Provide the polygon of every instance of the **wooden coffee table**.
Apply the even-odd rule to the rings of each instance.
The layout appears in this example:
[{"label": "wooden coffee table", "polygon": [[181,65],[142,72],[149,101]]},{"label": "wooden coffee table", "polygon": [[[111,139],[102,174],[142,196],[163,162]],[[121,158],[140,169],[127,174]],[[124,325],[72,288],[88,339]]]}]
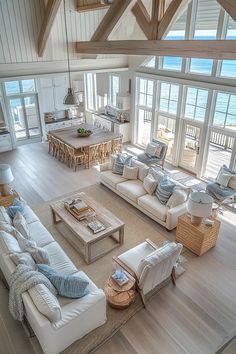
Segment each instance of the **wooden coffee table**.
[{"label": "wooden coffee table", "polygon": [[[63,221],[73,234],[64,236],[83,257],[88,264],[93,262],[106,254],[116,247],[121,246],[124,242],[124,223],[99,203],[84,193],[78,193],[76,194],[72,194],[67,197],[57,201],[50,205],[52,211],[53,221],[56,224]],[[63,203],[79,198],[80,198],[86,202],[96,213],[96,218],[106,226],[106,229],[95,234],[93,232],[87,225],[87,220],[79,221],[66,210]],[[116,243],[110,248],[105,250],[100,253],[92,256],[91,247],[106,237],[111,237]],[[81,251],[81,244],[83,245],[84,251]],[[118,233],[118,237],[113,234]]]}]

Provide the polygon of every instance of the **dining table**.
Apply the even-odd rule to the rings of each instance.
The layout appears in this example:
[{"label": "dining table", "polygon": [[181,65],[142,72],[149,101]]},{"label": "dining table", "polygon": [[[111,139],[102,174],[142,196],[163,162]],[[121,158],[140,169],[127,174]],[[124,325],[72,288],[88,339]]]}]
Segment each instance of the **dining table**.
[{"label": "dining table", "polygon": [[[109,154],[105,153],[106,157],[114,153],[120,152],[122,148],[122,135],[119,133],[112,132],[100,127],[90,124],[86,123],[82,123],[77,126],[74,126],[56,130],[49,131],[48,134],[49,148],[49,152],[55,157],[64,162],[68,161],[64,153],[68,147],[73,150],[73,155],[72,160],[75,161],[77,157],[85,155],[83,161],[87,161],[86,165],[90,166],[91,158],[92,154],[91,153],[92,148],[96,146],[100,151],[99,147],[106,146],[106,143],[111,146],[111,150]],[[90,136],[79,136],[78,129],[81,128],[92,131]],[[55,142],[59,143],[59,149],[60,151],[54,149],[55,146],[58,146]],[[78,162],[83,160],[78,158]],[[54,145],[50,148],[50,144]],[[104,152],[103,155],[104,158]]]}]

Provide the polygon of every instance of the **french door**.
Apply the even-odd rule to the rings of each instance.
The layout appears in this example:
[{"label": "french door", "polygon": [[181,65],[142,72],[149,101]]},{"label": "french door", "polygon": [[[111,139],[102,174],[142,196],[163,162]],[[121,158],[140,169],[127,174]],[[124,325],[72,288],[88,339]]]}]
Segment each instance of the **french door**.
[{"label": "french door", "polygon": [[41,128],[39,116],[37,96],[38,95],[32,94],[28,95],[11,96],[8,100],[9,104],[9,109],[11,114],[14,134],[16,143],[20,143],[26,142],[30,140],[40,138],[42,134],[41,132]]},{"label": "french door", "polygon": [[179,162],[179,166],[190,172],[195,173],[196,175],[199,162],[200,142],[201,131],[201,127],[198,126],[191,123],[185,122],[184,121],[183,126],[181,142],[180,158]]}]

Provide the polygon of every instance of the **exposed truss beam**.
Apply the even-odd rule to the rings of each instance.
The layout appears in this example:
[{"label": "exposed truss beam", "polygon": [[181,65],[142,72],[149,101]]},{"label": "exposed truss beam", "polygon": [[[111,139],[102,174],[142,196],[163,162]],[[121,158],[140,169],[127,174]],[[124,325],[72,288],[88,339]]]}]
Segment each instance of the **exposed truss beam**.
[{"label": "exposed truss beam", "polygon": [[168,31],[169,29],[172,25],[182,14],[187,7],[191,0],[172,0],[172,1],[168,7],[161,20],[158,27],[158,39],[159,39],[163,38]]},{"label": "exposed truss beam", "polygon": [[163,16],[165,11],[165,0],[152,0],[152,32],[150,40],[151,39],[158,39],[158,29],[159,23]]},{"label": "exposed truss beam", "polygon": [[230,59],[228,60],[236,59],[236,40],[174,40],[170,41],[160,40],[128,40],[124,41],[112,41],[90,42],[76,42],[76,49],[78,53],[95,54],[111,54],[134,55],[142,55],[149,56],[147,55],[162,56],[177,56],[191,58],[191,57],[198,58],[208,58],[221,60],[222,59]]},{"label": "exposed truss beam", "polygon": [[99,10],[105,9],[109,7],[111,6],[109,5],[107,5],[99,3],[95,3],[84,5],[80,5],[79,1],[78,0],[77,7],[77,12],[85,12]]},{"label": "exposed truss beam", "polygon": [[114,0],[106,14],[91,39],[91,41],[100,41],[107,40],[109,36],[117,27],[122,16],[123,16],[129,11],[130,11],[133,6],[135,2],[135,0]]},{"label": "exposed truss beam", "polygon": [[236,0],[217,0],[217,1],[225,10],[232,18],[235,22],[236,20]]},{"label": "exposed truss beam", "polygon": [[132,12],[136,18],[136,20],[142,30],[147,38],[147,39],[151,39],[152,32],[152,28],[151,19],[142,1],[143,0],[138,0],[137,2],[132,9]]},{"label": "exposed truss beam", "polygon": [[48,0],[45,11],[44,18],[39,35],[38,40],[38,54],[40,57],[43,56],[48,38],[49,38],[50,32],[54,21],[62,0]]}]

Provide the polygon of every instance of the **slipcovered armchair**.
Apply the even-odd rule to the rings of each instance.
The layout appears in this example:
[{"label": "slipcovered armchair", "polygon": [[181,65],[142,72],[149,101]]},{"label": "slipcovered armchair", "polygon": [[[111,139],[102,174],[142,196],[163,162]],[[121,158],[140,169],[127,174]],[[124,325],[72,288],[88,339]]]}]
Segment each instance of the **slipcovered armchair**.
[{"label": "slipcovered armchair", "polygon": [[175,266],[182,250],[183,245],[173,242],[168,243],[160,248],[147,238],[144,242],[118,256],[112,258],[116,263],[130,274],[136,279],[136,284],[143,303],[145,307],[145,295],[148,293],[165,280],[171,276],[173,284],[175,285]]},{"label": "slipcovered armchair", "polygon": [[144,153],[139,154],[137,157],[138,160],[144,163],[149,166],[154,165],[158,165],[162,167],[163,170],[163,168],[165,160],[168,147],[165,143],[162,142],[152,138],[152,142],[148,144],[146,148]]},{"label": "slipcovered armchair", "polygon": [[216,202],[220,204],[224,202],[225,200],[229,198],[233,198],[236,194],[236,172],[231,170],[225,165],[223,165],[220,170],[217,176],[215,181],[210,183],[206,186],[206,190],[208,194],[214,198]]}]

